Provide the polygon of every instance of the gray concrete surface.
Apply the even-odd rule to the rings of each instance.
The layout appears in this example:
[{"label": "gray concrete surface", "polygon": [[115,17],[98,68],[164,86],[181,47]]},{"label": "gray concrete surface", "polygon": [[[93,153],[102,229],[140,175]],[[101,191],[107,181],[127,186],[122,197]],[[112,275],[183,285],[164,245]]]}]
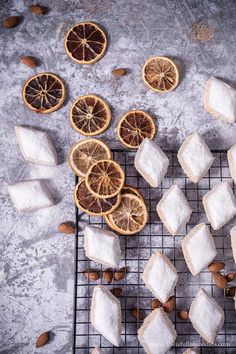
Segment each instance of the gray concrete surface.
[{"label": "gray concrete surface", "polygon": [[[0,28],[0,47],[1,51],[0,68],[1,75],[0,96],[0,136],[1,162],[0,167],[1,189],[0,294],[0,353],[8,354],[55,353],[66,354],[71,352],[73,304],[73,267],[74,245],[73,237],[59,235],[56,230],[60,222],[74,219],[74,208],[72,196],[74,177],[65,160],[71,144],[81,137],[70,126],[68,112],[73,100],[81,94],[94,93],[103,96],[112,107],[112,125],[101,137],[113,146],[120,146],[115,137],[114,128],[120,116],[129,109],[138,108],[148,110],[156,119],[158,130],[156,141],[164,148],[176,148],[187,134],[196,130],[203,134],[212,148],[227,148],[236,142],[236,124],[230,126],[215,120],[203,110],[203,97],[205,81],[212,74],[235,86],[236,26],[236,2],[219,0],[183,1],[160,0],[76,1],[41,0],[41,4],[49,8],[47,16],[34,17],[27,8],[31,1],[1,1],[0,18],[20,14],[22,18],[21,24],[13,29]],[[91,66],[81,66],[68,59],[63,47],[64,34],[70,26],[82,20],[93,20],[101,24],[107,31],[109,43],[106,55],[97,63]],[[33,113],[22,103],[21,90],[24,82],[29,76],[42,71],[51,71],[60,75],[67,83],[68,99],[61,109],[49,115],[38,115]],[[55,168],[40,167],[24,161],[15,140],[14,129],[15,124],[26,124],[47,130],[51,134],[60,158],[60,165]],[[44,178],[51,187],[57,202],[54,207],[30,214],[20,215],[13,207],[6,190],[8,183],[28,178]],[[180,84],[174,92],[162,95],[154,93],[145,87],[141,78],[141,67],[149,56],[158,54],[173,57],[180,68]],[[209,42],[200,42],[193,39],[191,33],[192,23],[202,20],[214,29],[214,36]],[[54,335],[49,344],[40,350],[35,350],[35,339],[39,333],[50,329]],[[32,55],[40,59],[41,65],[34,70],[20,64],[19,58],[24,55]],[[119,79],[110,76],[113,67],[127,67],[129,74]]]}]

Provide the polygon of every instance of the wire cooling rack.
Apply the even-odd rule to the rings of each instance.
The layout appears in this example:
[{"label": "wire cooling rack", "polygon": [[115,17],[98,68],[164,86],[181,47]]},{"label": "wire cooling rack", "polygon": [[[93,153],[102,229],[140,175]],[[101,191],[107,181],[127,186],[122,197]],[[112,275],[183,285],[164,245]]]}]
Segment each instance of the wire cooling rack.
[{"label": "wire cooling rack", "polygon": [[[121,281],[107,285],[102,278],[102,271],[104,267],[87,259],[84,254],[83,241],[83,229],[86,223],[104,228],[108,228],[102,217],[91,217],[76,210],[76,220],[77,228],[75,246],[75,273],[74,316],[73,353],[88,354],[96,346],[103,348],[106,354],[128,354],[145,353],[137,338],[137,331],[142,322],[133,318],[130,313],[131,309],[138,308],[147,316],[151,311],[152,294],[145,286],[141,278],[144,267],[152,253],[158,249],[163,251],[170,259],[178,270],[179,278],[175,291],[176,303],[176,309],[170,315],[177,332],[177,339],[175,344],[168,353],[182,353],[189,347],[199,347],[201,353],[225,353],[236,354],[236,313],[234,307],[234,302],[232,298],[225,298],[223,290],[216,287],[213,282],[212,274],[205,270],[195,277],[191,275],[185,263],[181,247],[182,238],[197,224],[203,221],[207,222],[202,203],[202,197],[216,183],[230,178],[226,153],[225,151],[213,151],[215,159],[209,173],[198,184],[194,184],[186,178],[178,162],[175,151],[165,151],[170,160],[169,170],[162,184],[156,189],[150,187],[134,168],[134,153],[124,150],[113,150],[113,159],[120,163],[126,173],[126,184],[137,186],[146,199],[149,215],[148,225],[136,236],[120,236],[123,257],[119,267],[125,266],[128,270],[126,277]],[[96,284],[103,284],[109,288],[118,287],[122,288],[122,294],[120,298],[122,310],[122,345],[118,348],[114,347],[94,329],[90,322],[90,308],[93,289]],[[189,321],[183,321],[178,318],[177,314],[180,309],[188,309],[200,286],[205,289],[221,305],[225,312],[225,323],[217,338],[215,345],[208,345],[196,332]],[[156,205],[165,191],[175,183],[178,184],[183,190],[193,211],[190,221],[180,235],[171,236],[161,222],[156,212]],[[229,224],[218,231],[211,230],[217,249],[217,259],[226,261],[225,273],[236,270],[233,260],[229,234],[230,229],[235,223],[235,219]],[[82,271],[89,268],[99,270],[101,275],[99,280],[95,282],[86,280]],[[235,193],[235,187],[232,183],[233,188]]]}]

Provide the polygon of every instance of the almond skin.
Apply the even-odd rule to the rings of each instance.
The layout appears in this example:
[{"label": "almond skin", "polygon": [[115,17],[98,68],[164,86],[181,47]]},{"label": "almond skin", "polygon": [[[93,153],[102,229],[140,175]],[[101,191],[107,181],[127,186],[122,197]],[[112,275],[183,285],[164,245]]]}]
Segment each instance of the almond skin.
[{"label": "almond skin", "polygon": [[171,296],[166,303],[163,304],[163,308],[166,313],[169,313],[175,308],[176,302],[175,296]]},{"label": "almond skin", "polygon": [[108,268],[109,269],[106,269],[103,273],[103,278],[106,283],[109,284],[112,282],[113,278],[113,274],[112,270]]},{"label": "almond skin", "polygon": [[39,348],[44,346],[49,340],[49,332],[45,332],[41,334],[40,334],[37,339],[36,342],[36,347]]},{"label": "almond skin", "polygon": [[114,296],[118,298],[119,297],[120,297],[122,293],[122,289],[118,287],[116,288],[114,288],[109,291],[114,295]]},{"label": "almond skin", "polygon": [[226,278],[221,274],[219,273],[214,273],[213,276],[214,281],[217,287],[219,287],[219,288],[223,289],[227,288],[227,284],[228,286]]},{"label": "almond skin", "polygon": [[29,8],[30,12],[34,14],[34,15],[41,16],[45,14],[46,14],[46,8],[42,6],[38,5],[30,5]]},{"label": "almond skin", "polygon": [[36,59],[30,56],[23,56],[25,57],[21,57],[21,60],[20,58],[21,63],[31,68],[33,68],[37,66],[37,62]]},{"label": "almond skin", "polygon": [[18,16],[11,16],[3,20],[3,27],[8,28],[13,28],[17,26],[20,22],[20,17]]},{"label": "almond skin", "polygon": [[88,270],[84,270],[83,273],[88,280],[93,281],[97,281],[100,277],[100,276],[99,272],[93,269],[88,269],[90,270],[86,269]]},{"label": "almond skin", "polygon": [[120,77],[126,75],[126,69],[122,68],[118,68],[113,70],[112,71],[112,75],[117,76],[115,77]]},{"label": "almond skin", "polygon": [[153,310],[162,306],[162,303],[157,299],[152,299],[151,302],[151,306],[152,310]]},{"label": "almond skin", "polygon": [[58,227],[58,231],[59,233],[68,234],[75,234],[75,229],[74,225],[70,222],[65,222],[61,223]]},{"label": "almond skin", "polygon": [[131,311],[130,309],[130,313],[133,318],[138,320],[143,321],[145,317],[144,315],[140,310],[136,309],[132,309]]},{"label": "almond skin", "polygon": [[226,277],[227,282],[230,282],[234,280],[235,278],[235,273],[233,272],[228,272],[230,273],[226,274],[225,279]]},{"label": "almond skin", "polygon": [[225,292],[225,296],[228,297],[234,297],[236,292],[236,286],[232,286],[234,287],[227,288]]},{"label": "almond skin", "polygon": [[120,269],[114,273],[114,278],[116,281],[120,281],[121,280],[125,277],[126,269],[125,267],[124,267]]},{"label": "almond skin", "polygon": [[178,311],[178,317],[182,320],[187,320],[189,318],[189,314],[188,311],[183,309],[183,310]]},{"label": "almond skin", "polygon": [[208,269],[210,272],[217,273],[221,270],[224,269],[225,265],[225,263],[223,262],[217,261],[213,261],[215,262],[210,263],[208,267]]}]

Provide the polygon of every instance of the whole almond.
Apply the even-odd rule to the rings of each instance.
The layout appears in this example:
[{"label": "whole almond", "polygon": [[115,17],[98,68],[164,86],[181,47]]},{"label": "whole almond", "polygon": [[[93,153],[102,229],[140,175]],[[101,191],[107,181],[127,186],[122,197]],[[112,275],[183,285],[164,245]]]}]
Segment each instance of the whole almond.
[{"label": "whole almond", "polygon": [[113,70],[112,71],[112,75],[117,76],[115,77],[120,77],[126,75],[126,69],[122,68],[118,68]]},{"label": "whole almond", "polygon": [[3,22],[3,26],[6,28],[13,28],[17,26],[18,25],[20,21],[20,17],[18,16],[11,16],[9,17],[4,19]]},{"label": "whole almond", "polygon": [[30,56],[23,56],[25,57],[21,57],[21,60],[20,58],[21,63],[31,68],[33,68],[37,66],[37,62],[36,59]]},{"label": "whole almond", "polygon": [[176,302],[175,296],[171,296],[166,303],[163,304],[163,308],[165,312],[169,313],[175,308]]},{"label": "whole almond", "polygon": [[40,334],[37,339],[36,342],[36,347],[39,348],[44,346],[49,340],[49,332],[45,332],[41,334]]},{"label": "whole almond", "polygon": [[87,279],[91,281],[95,281],[99,279],[100,277],[100,276],[99,272],[93,269],[87,269],[83,271],[83,273]]},{"label": "whole almond", "polygon": [[189,314],[187,310],[181,309],[183,310],[178,311],[178,317],[182,320],[187,320],[189,316]]},{"label": "whole almond", "polygon": [[227,273],[225,277],[228,283],[229,282],[230,282],[234,280],[235,278],[235,273],[234,272],[231,272]]},{"label": "whole almond", "polygon": [[225,265],[225,263],[223,262],[217,261],[213,261],[215,262],[210,263],[208,267],[209,271],[214,273],[218,273],[220,270],[224,269]]},{"label": "whole almond", "polygon": [[151,302],[151,306],[152,310],[153,310],[162,306],[162,303],[157,299],[152,299]]},{"label": "whole almond", "polygon": [[225,296],[228,297],[234,297],[236,292],[236,286],[232,286],[234,287],[227,288],[225,292]]},{"label": "whole almond", "polygon": [[228,286],[226,278],[221,274],[219,273],[214,273],[213,276],[214,281],[217,286],[218,287],[222,289],[223,289],[227,288],[227,284]]},{"label": "whole almond", "polygon": [[75,234],[75,229],[74,225],[70,222],[65,222],[61,223],[58,227],[58,232],[66,234]]},{"label": "whole almond", "polygon": [[122,293],[122,289],[118,287],[114,288],[109,291],[116,297],[120,297]]},{"label": "whole almond", "polygon": [[108,268],[109,269],[106,269],[103,273],[103,278],[106,283],[110,284],[112,282],[113,276],[113,272],[112,270]]},{"label": "whole almond", "polygon": [[125,277],[126,269],[125,267],[124,267],[120,269],[114,273],[114,278],[116,281],[120,281],[121,280]]},{"label": "whole almond", "polygon": [[138,320],[143,321],[145,317],[143,313],[138,309],[132,309],[131,311],[130,309],[130,314],[131,314],[133,318]]},{"label": "whole almond", "polygon": [[34,14],[35,15],[40,16],[46,14],[46,8],[42,6],[38,5],[30,5],[29,8],[30,12]]}]

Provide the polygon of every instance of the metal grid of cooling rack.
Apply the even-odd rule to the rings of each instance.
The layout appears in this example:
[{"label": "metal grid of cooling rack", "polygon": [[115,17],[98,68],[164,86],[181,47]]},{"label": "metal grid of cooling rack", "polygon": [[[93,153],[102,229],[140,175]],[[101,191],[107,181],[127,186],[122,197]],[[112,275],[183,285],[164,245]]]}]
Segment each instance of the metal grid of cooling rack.
[{"label": "metal grid of cooling rack", "polygon": [[[152,294],[145,286],[141,278],[142,271],[151,254],[158,249],[162,250],[174,264],[179,274],[179,280],[175,290],[176,308],[170,315],[178,334],[176,342],[170,353],[182,353],[189,347],[199,347],[201,353],[236,353],[236,316],[233,298],[224,298],[224,292],[213,284],[212,275],[206,270],[194,278],[188,270],[182,253],[181,244],[183,238],[190,229],[200,222],[207,222],[201,201],[204,194],[216,183],[230,178],[226,155],[226,151],[213,151],[215,159],[208,175],[195,185],[186,178],[178,162],[175,151],[165,151],[170,160],[170,167],[164,180],[158,188],[151,188],[137,172],[133,165],[134,153],[124,150],[113,150],[113,159],[120,163],[126,173],[126,183],[138,187],[143,194],[147,202],[149,214],[149,219],[147,225],[137,236],[121,236],[122,260],[119,267],[125,266],[128,270],[125,278],[119,282],[114,281],[108,285],[102,280],[102,273],[103,267],[87,259],[84,254],[83,243],[83,226],[87,223],[104,228],[108,228],[101,217],[91,217],[76,210],[76,221],[77,227],[75,247],[75,274],[74,317],[73,353],[90,353],[94,346],[100,346],[108,354],[113,353],[128,354],[145,353],[137,338],[137,331],[140,326],[141,322],[132,318],[129,311],[133,308],[138,308],[148,315],[151,310],[151,304]],[[96,284],[103,284],[109,288],[118,287],[122,288],[122,294],[120,298],[122,310],[122,345],[118,348],[114,347],[94,329],[90,322],[90,308],[93,289]],[[225,323],[217,338],[214,346],[207,345],[196,332],[189,321],[181,321],[177,315],[178,310],[189,307],[200,286],[209,292],[224,309],[225,313]],[[166,190],[171,187],[176,182],[183,190],[193,211],[191,218],[185,229],[181,234],[174,237],[170,235],[161,222],[156,212],[156,204]],[[235,219],[229,224],[218,231],[211,230],[217,249],[217,259],[226,261],[225,273],[236,270],[233,260],[229,234],[230,228],[234,225]],[[100,270],[101,278],[95,282],[86,280],[82,272],[87,268]],[[235,185],[232,185],[235,193]]]}]

